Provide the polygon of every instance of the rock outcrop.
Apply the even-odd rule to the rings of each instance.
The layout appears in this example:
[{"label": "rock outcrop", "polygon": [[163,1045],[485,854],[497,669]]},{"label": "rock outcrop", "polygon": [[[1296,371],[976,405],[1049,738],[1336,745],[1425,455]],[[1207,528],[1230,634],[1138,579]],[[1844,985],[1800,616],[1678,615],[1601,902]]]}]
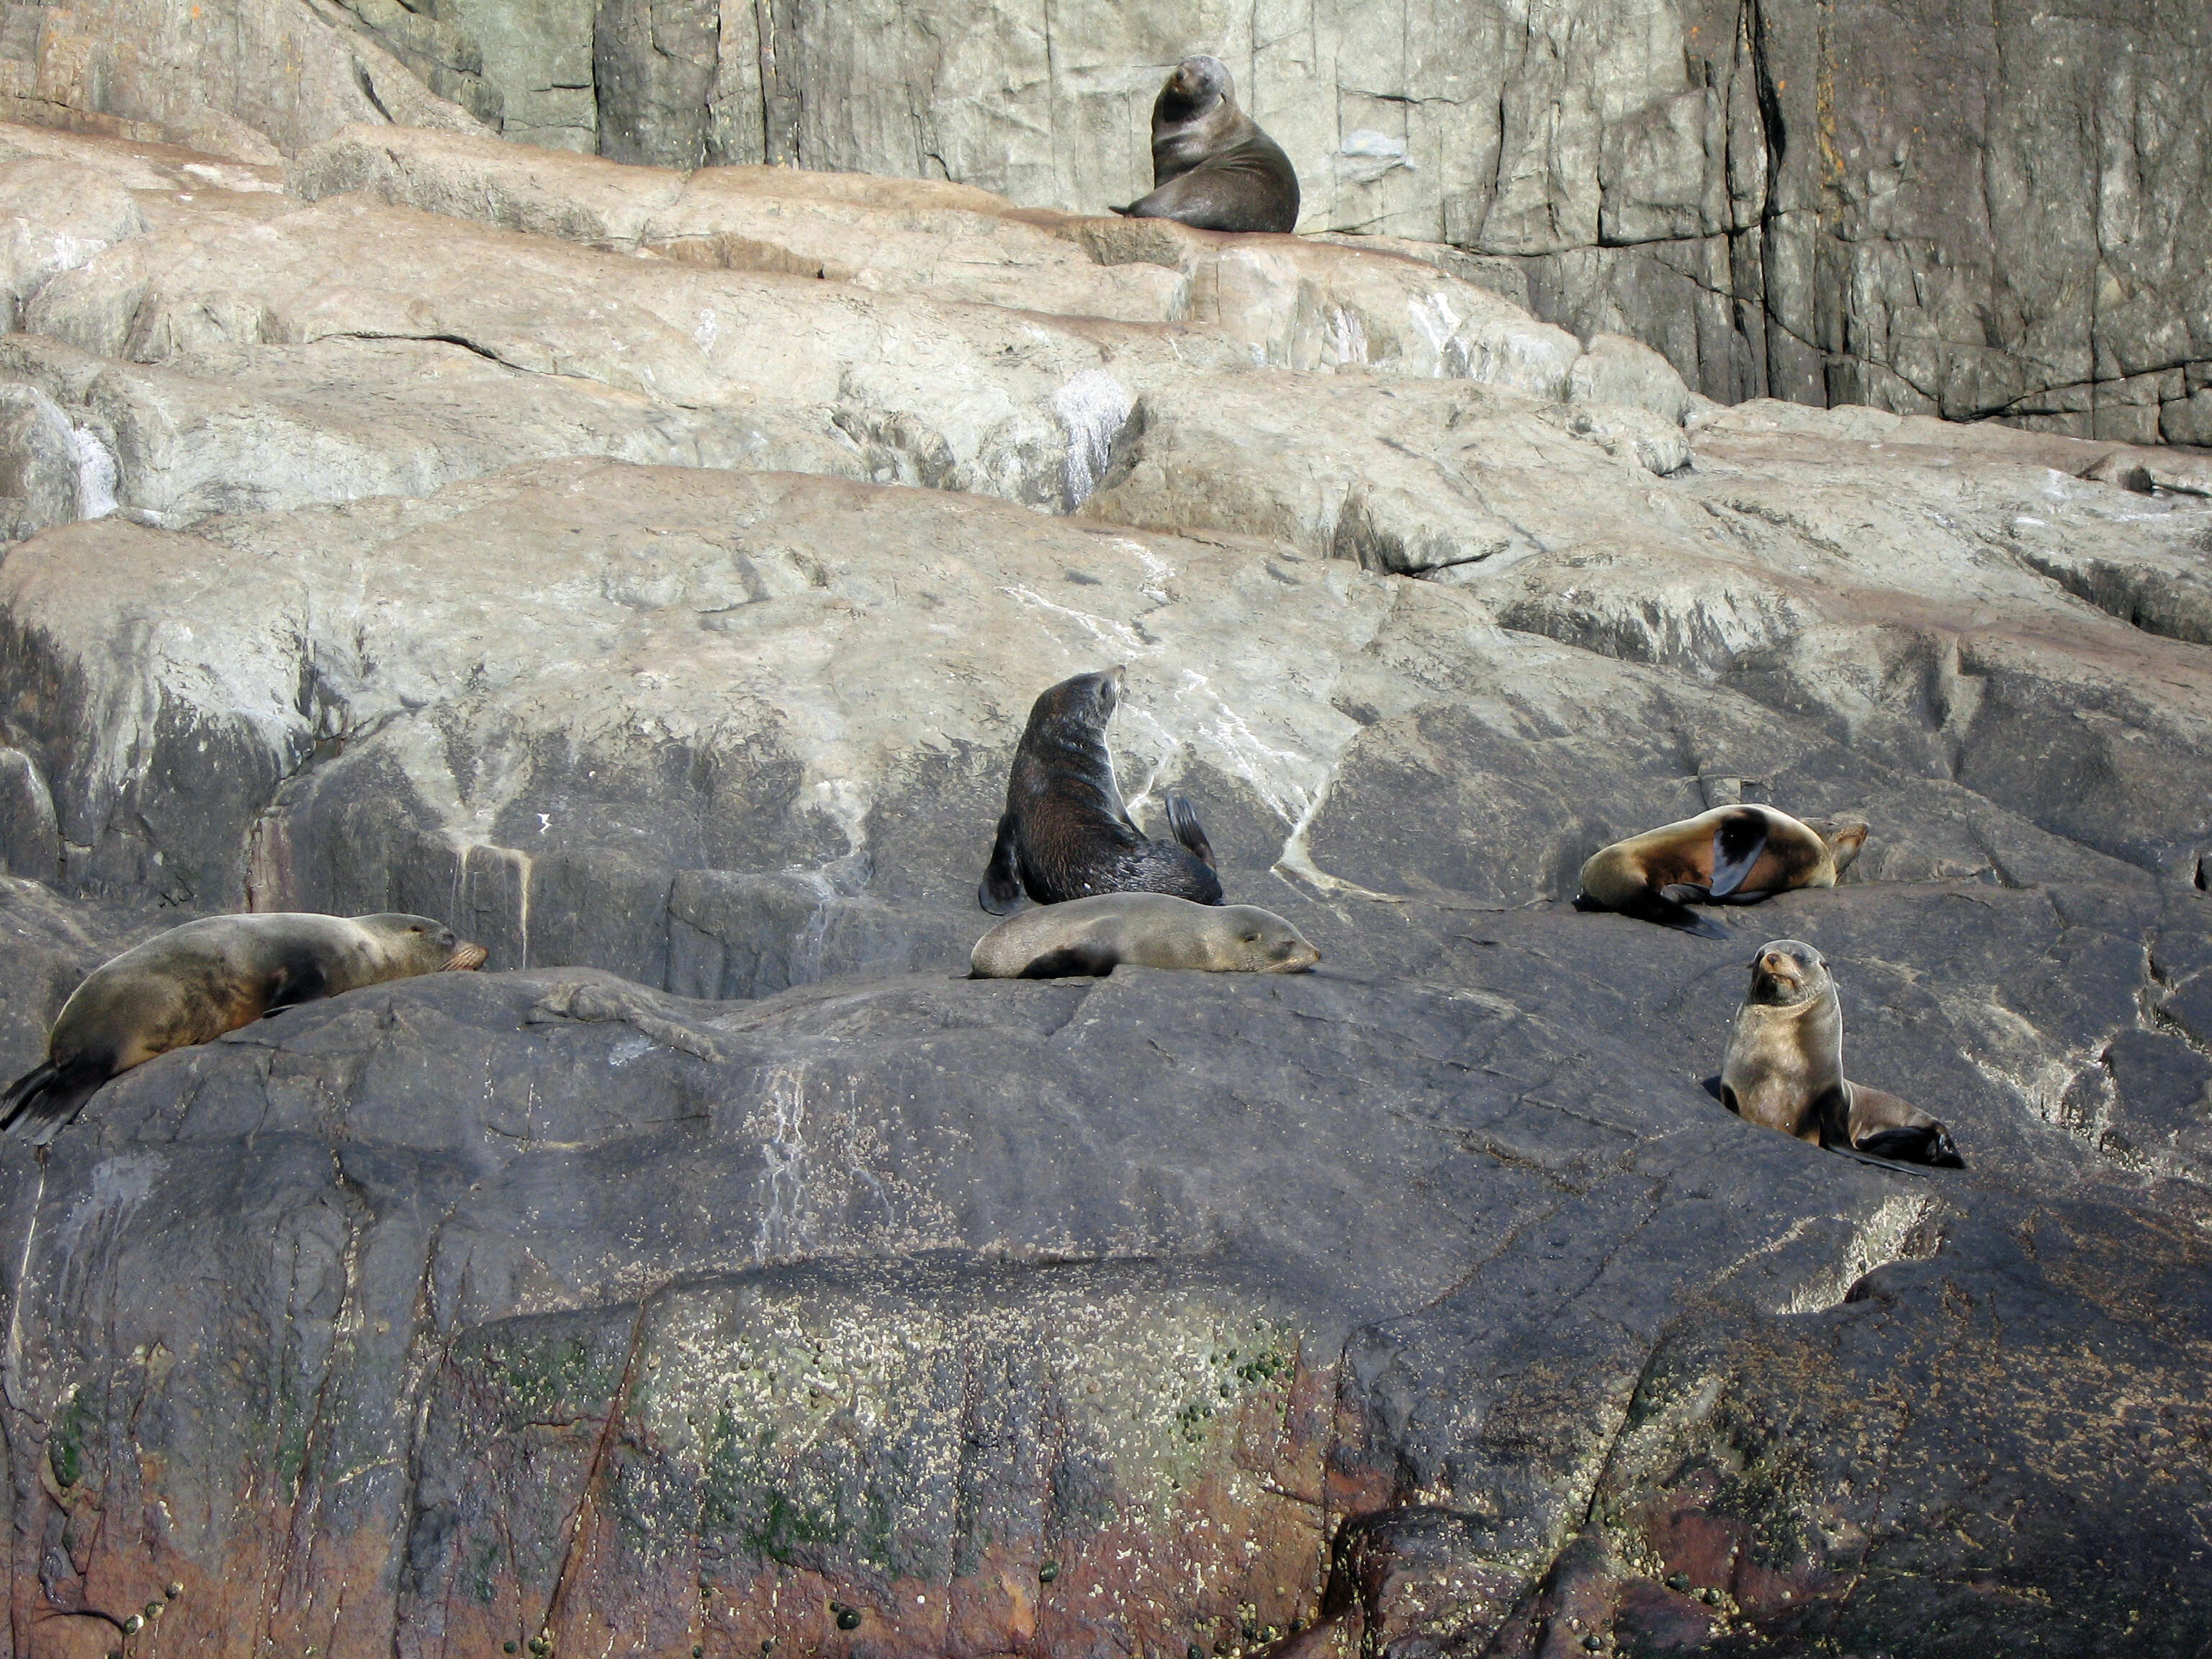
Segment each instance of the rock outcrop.
[{"label": "rock outcrop", "polygon": [[[77,976],[180,915],[246,906],[430,913],[490,947],[489,965],[301,1007],[118,1079],[45,1156],[0,1147],[11,1653],[1153,1653],[2195,1652],[2212,1591],[2188,1518],[2206,1510],[2212,1199],[2212,466],[2191,453],[1879,411],[1708,401],[1647,346],[1545,325],[1449,258],[1059,215],[950,184],[738,167],[683,175],[447,132],[350,127],[277,167],[118,139],[7,129],[0,441],[0,1060],[22,1069]],[[1095,983],[967,981],[977,881],[1028,702],[1054,678],[1127,663],[1112,744],[1141,821],[1171,787],[1200,804],[1231,898],[1282,912],[1325,952],[1310,977],[1119,973]],[[1849,1160],[1740,1124],[1708,1090],[1753,946],[1809,939],[1838,973],[1852,1074],[1941,1115],[1971,1166],[1932,1176]],[[1582,859],[1618,835],[1741,799],[1871,820],[1846,884],[1728,913],[1730,943],[1571,908]]]},{"label": "rock outcrop", "polygon": [[1899,6],[1888,0],[1581,0],[1536,10],[1487,1],[1401,15],[1330,0],[1276,15],[1223,7],[1153,14],[1112,3],[919,8],[893,3],[708,5],[696,0],[446,0],[409,6],[396,0],[15,0],[0,22],[0,112],[63,126],[191,144],[254,161],[297,155],[354,120],[502,131],[510,139],[672,167],[763,163],[957,181],[1035,207],[1094,213],[1151,187],[1146,112],[1164,70],[1192,51],[1217,53],[1299,168],[1307,229],[1436,247],[1580,335],[1617,331],[1657,348],[1700,392],[1729,404],[1760,397],[1963,418],[1993,416],[2083,437],[2212,446],[2212,323],[2203,274],[2212,259],[2212,164],[2202,113],[2212,100],[2212,27],[2198,5],[2127,0],[2059,15],[2024,6]]}]

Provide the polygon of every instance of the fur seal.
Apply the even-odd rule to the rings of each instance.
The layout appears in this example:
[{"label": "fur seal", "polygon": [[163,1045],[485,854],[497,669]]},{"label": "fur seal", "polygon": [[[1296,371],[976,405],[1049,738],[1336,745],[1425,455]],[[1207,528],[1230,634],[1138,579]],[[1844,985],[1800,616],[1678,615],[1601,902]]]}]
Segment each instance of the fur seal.
[{"label": "fur seal", "polygon": [[1710,902],[1749,903],[1790,888],[1832,887],[1861,851],[1869,827],[1856,817],[1808,824],[1768,805],[1745,804],[1720,807],[1607,846],[1587,860],[1580,872],[1577,908],[1608,909],[1712,938],[1729,939],[1729,931],[1692,910],[1668,890],[1686,889]]},{"label": "fur seal", "polygon": [[1286,155],[1237,105],[1231,72],[1218,58],[1201,54],[1184,59],[1166,80],[1154,104],[1151,122],[1155,188],[1139,200],[1112,210],[1125,216],[1168,218],[1203,230],[1294,232],[1301,198],[1297,175]]},{"label": "fur seal", "polygon": [[1259,907],[1205,905],[1157,892],[1119,892],[1031,909],[1001,922],[979,939],[971,954],[971,978],[1037,978],[1107,975],[1120,964],[1217,972],[1302,972],[1320,960],[1320,953],[1287,920]]},{"label": "fur seal", "polygon": [[106,1080],[169,1049],[206,1042],[280,1009],[383,981],[447,969],[477,969],[488,953],[432,919],[393,912],[347,919],[311,913],[264,913],[211,917],[173,928],[116,957],[94,971],[67,1000],[49,1036],[46,1059],[0,1094],[0,1130],[27,1127],[50,1139]]},{"label": "fur seal", "polygon": [[1964,1164],[1943,1124],[1893,1095],[1845,1079],[1841,1054],[1843,1024],[1835,984],[1820,952],[1802,941],[1781,939],[1767,942],[1753,959],[1748,990],[1734,1019],[1722,1071],[1722,1102],[1741,1118],[1820,1145],[1898,1161],[1956,1168]]},{"label": "fur seal", "polygon": [[1125,666],[1073,677],[1048,689],[1036,700],[1011,769],[1006,805],[978,896],[981,908],[1000,915],[1012,910],[1024,890],[1036,903],[1051,904],[1116,891],[1164,893],[1214,906],[1224,898],[1207,839],[1193,805],[1182,796],[1168,796],[1164,806],[1175,842],[1152,841],[1133,824],[1120,794],[1103,731],[1117,703]]}]

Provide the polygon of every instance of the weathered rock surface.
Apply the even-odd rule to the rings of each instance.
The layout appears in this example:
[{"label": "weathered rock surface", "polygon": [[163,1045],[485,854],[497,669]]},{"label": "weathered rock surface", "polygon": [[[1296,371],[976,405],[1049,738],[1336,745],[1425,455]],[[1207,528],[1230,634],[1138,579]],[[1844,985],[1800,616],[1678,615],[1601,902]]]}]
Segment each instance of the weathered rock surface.
[{"label": "weathered rock surface", "polygon": [[2087,437],[2212,445],[2212,321],[2203,277],[2212,248],[2212,175],[2203,114],[2212,93],[2212,23],[2188,0],[2124,0],[2057,15],[2025,6],[1899,5],[1893,0],[1580,0],[1534,12],[1497,0],[1388,15],[1337,0],[1270,13],[1215,4],[1158,13],[1110,3],[912,8],[874,0],[714,7],[690,0],[445,0],[413,8],[392,0],[87,0],[68,7],[16,0],[0,27],[0,95],[17,118],[190,144],[254,161],[297,154],[354,121],[504,131],[511,140],[665,167],[776,164],[956,181],[1035,207],[1094,214],[1150,188],[1146,113],[1164,68],[1194,50],[1218,54],[1300,170],[1306,228],[1410,240],[1498,270],[1512,294],[1577,333],[1625,332],[1661,350],[1703,394],[2010,419]]},{"label": "weathered rock surface", "polygon": [[[1305,1653],[2195,1653],[2212,1605],[2204,1555],[2212,1156],[2212,477],[2187,453],[1766,399],[1718,410],[1644,346],[1539,324],[1467,270],[1376,250],[1062,217],[957,186],[737,168],[684,177],[441,134],[347,130],[277,172],[135,143],[32,133],[0,173],[16,331],[1,342],[0,1058],[21,1070],[84,970],[180,915],[239,907],[422,910],[485,942],[490,966],[307,1006],[118,1079],[41,1160],[0,1148],[11,1653],[641,1653],[1230,1654],[1301,1632]],[[1140,820],[1171,787],[1200,804],[1232,897],[1281,911],[1326,953],[1311,977],[1120,973],[1095,984],[968,982],[975,884],[1029,701],[1054,678],[1127,662],[1114,749]],[[1707,1091],[1753,945],[1805,937],[1838,965],[1851,1073],[1942,1115],[1971,1169],[1934,1176],[1852,1162],[1741,1125]],[[1581,860],[1616,836],[1741,798],[1869,817],[1875,833],[1845,886],[1728,913],[1733,943],[1571,909]]]},{"label": "weathered rock surface", "polygon": [[273,162],[351,121],[373,120],[481,130],[478,116],[499,119],[498,93],[483,82],[481,53],[464,33],[392,0],[352,0],[326,6],[310,0],[204,0],[197,7],[154,0],[99,0],[85,6],[29,3],[9,4],[0,24],[0,113],[13,121],[137,141],[164,141],[251,163]]}]

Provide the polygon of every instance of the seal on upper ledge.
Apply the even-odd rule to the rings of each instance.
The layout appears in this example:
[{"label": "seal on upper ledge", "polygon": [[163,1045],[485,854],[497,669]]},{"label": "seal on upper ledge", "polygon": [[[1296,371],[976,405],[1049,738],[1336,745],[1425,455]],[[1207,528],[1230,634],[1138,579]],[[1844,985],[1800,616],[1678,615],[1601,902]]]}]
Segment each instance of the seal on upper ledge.
[{"label": "seal on upper ledge", "polygon": [[1811,825],[1770,806],[1747,803],[1721,807],[1609,845],[1590,857],[1580,870],[1577,908],[1612,910],[1717,939],[1731,937],[1728,931],[1668,894],[1669,888],[1689,888],[1706,902],[1749,903],[1789,889],[1832,886],[1859,854],[1868,834],[1867,823],[1854,817]]},{"label": "seal on upper ledge", "polygon": [[1215,972],[1285,973],[1304,971],[1320,960],[1320,953],[1287,920],[1259,907],[1207,905],[1158,893],[1125,891],[1036,908],[1012,917],[981,937],[971,953],[971,978],[1039,978],[1108,975],[1119,964]]},{"label": "seal on upper ledge", "polygon": [[1011,769],[1006,805],[978,896],[981,908],[996,915],[1010,913],[1024,892],[1039,904],[1051,904],[1115,892],[1162,892],[1206,905],[1218,905],[1224,897],[1209,843],[1192,804],[1181,796],[1168,796],[1164,805],[1176,842],[1152,841],[1133,824],[1121,796],[1103,732],[1118,701],[1125,666],[1073,677],[1048,689],[1036,700]]},{"label": "seal on upper ledge", "polygon": [[479,968],[488,953],[429,918],[392,912],[349,919],[312,913],[266,913],[214,917],[173,928],[116,957],[94,971],[66,1001],[49,1036],[46,1059],[0,1095],[0,1131],[25,1127],[48,1140],[106,1080],[173,1048],[206,1042],[280,1009],[377,983],[438,971]]},{"label": "seal on upper ledge", "polygon": [[1722,1103],[1745,1120],[1818,1144],[1888,1159],[1944,1167],[1964,1167],[1944,1124],[1895,1096],[1845,1079],[1841,1055],[1842,1019],[1834,981],[1820,952],[1802,941],[1779,939],[1763,945],[1753,962],[1749,988],[1734,1020],[1721,1074]]},{"label": "seal on upper ledge", "polygon": [[1204,230],[1292,233],[1297,222],[1300,195],[1297,173],[1284,150],[1242,111],[1236,100],[1233,80],[1226,66],[1211,55],[1184,58],[1165,82],[1153,106],[1151,132],[1156,186],[1148,195],[1114,211],[1126,216],[1166,218]]}]

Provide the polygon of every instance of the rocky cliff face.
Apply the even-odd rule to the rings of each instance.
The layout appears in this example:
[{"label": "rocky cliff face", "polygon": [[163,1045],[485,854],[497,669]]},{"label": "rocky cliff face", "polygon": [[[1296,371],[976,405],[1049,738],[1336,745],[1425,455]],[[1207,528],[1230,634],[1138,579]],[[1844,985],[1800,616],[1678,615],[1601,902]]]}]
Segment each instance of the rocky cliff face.
[{"label": "rocky cliff face", "polygon": [[[1060,216],[953,185],[744,167],[684,174],[383,125],[345,130],[279,168],[139,142],[7,129],[0,562],[0,1063],[21,1070],[82,972],[180,915],[244,906],[428,912],[490,946],[490,966],[313,1004],[119,1079],[44,1158],[0,1150],[10,1652],[27,1655],[1045,1653],[2195,1653],[2206,1627],[2212,1099],[2212,469],[2185,452],[1771,400],[1717,407],[1644,346],[1540,323],[1448,256]],[[1115,749],[1139,817],[1171,787],[1200,803],[1233,897],[1286,914],[1327,955],[1310,978],[1121,973],[1086,983],[967,982],[976,881],[1029,700],[1055,678],[1127,662]],[[1932,1176],[1855,1163],[1738,1123],[1708,1091],[1753,946],[1803,937],[1838,967],[1851,1073],[1942,1115],[1972,1167]],[[1723,943],[1568,908],[1580,860],[1617,836],[1738,799],[1867,816],[1875,835],[1844,887],[1739,911]]]},{"label": "rocky cliff face", "polygon": [[2212,446],[2212,161],[2203,112],[2212,100],[2212,21],[2193,0],[2133,0],[2070,9],[1865,0],[1583,0],[1539,8],[1492,0],[1388,14],[1334,0],[1264,9],[1207,4],[1158,14],[1116,3],[933,5],[799,0],[101,0],[65,7],[15,0],[0,28],[0,106],[24,118],[198,145],[252,161],[295,155],[356,119],[502,131],[509,138],[673,167],[769,162],[962,182],[1035,206],[1094,214],[1150,188],[1147,112],[1167,65],[1203,49],[1230,63],[1249,108],[1299,166],[1307,229],[1448,244],[1509,294],[1580,335],[1619,331],[1655,346],[1703,394],[2007,420],[2079,436]]},{"label": "rocky cliff face", "polygon": [[2189,0],[2139,0],[2072,11],[1845,0],[1585,0],[1550,7],[1458,3],[1403,15],[1325,0],[1273,12],[1215,5],[1156,15],[1114,3],[914,7],[858,0],[714,4],[699,0],[437,1],[116,0],[71,8],[17,0],[0,30],[0,91],[18,117],[195,144],[249,160],[295,154],[360,119],[500,131],[512,139],[679,168],[763,161],[973,184],[1035,207],[1093,213],[1152,188],[1146,118],[1166,65],[1195,50],[1228,59],[1250,108],[1299,164],[1308,229],[1449,245],[1547,322],[1645,340],[1712,399],[1780,398],[1966,418],[1989,415],[2086,438],[2212,446],[2212,162],[2203,113],[2212,96],[2212,22]]}]

